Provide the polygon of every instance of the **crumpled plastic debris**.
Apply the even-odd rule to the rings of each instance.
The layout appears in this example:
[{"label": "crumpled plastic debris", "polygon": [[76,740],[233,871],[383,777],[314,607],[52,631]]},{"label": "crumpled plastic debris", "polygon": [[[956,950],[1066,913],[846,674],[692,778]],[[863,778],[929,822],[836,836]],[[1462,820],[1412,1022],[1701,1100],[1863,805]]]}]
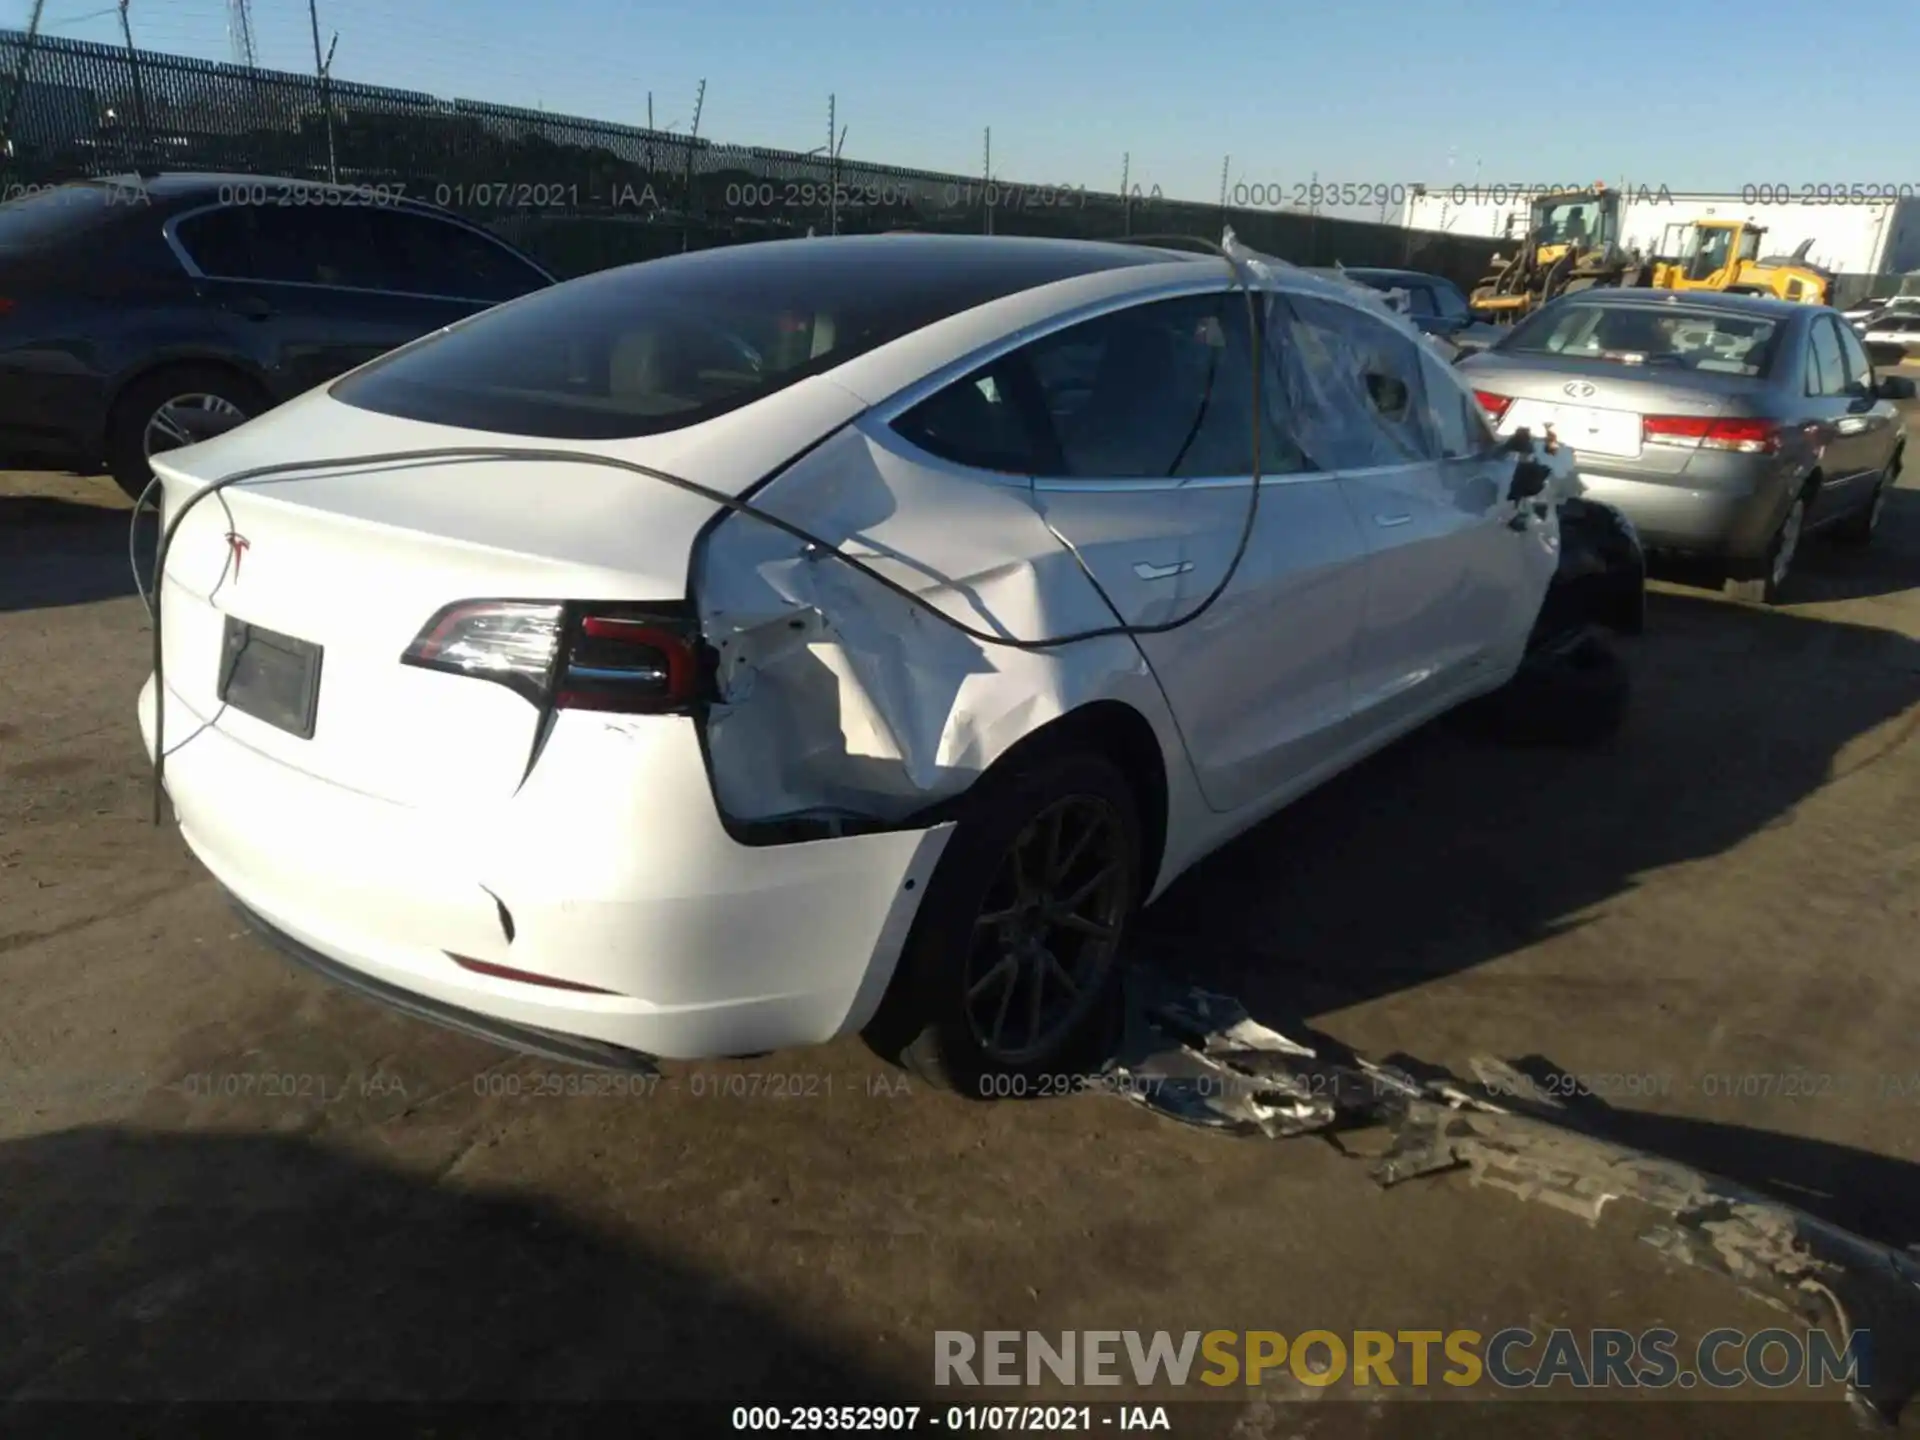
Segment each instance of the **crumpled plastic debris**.
[{"label": "crumpled plastic debris", "polygon": [[[1834,1330],[1849,1343],[1859,1330],[1871,1333],[1870,1372],[1849,1381],[1848,1402],[1873,1427],[1890,1430],[1920,1387],[1920,1256],[1867,1239],[1755,1189],[1605,1137],[1603,1105],[1565,1107],[1516,1067],[1492,1057],[1474,1057],[1470,1082],[1402,1055],[1378,1063],[1301,1024],[1292,1035],[1255,1020],[1235,998],[1141,972],[1130,975],[1127,1022],[1118,1054],[1109,1067],[1114,1091],[1168,1118],[1226,1133],[1280,1139],[1318,1133],[1349,1155],[1371,1160],[1370,1175],[1384,1188],[1424,1175],[1464,1169],[1473,1184],[1551,1206],[1594,1223],[1609,1204],[1632,1201],[1663,1213],[1640,1237],[1673,1260],[1721,1275],[1763,1301]],[[1385,1129],[1385,1149],[1355,1150],[1341,1140],[1353,1132]]]}]

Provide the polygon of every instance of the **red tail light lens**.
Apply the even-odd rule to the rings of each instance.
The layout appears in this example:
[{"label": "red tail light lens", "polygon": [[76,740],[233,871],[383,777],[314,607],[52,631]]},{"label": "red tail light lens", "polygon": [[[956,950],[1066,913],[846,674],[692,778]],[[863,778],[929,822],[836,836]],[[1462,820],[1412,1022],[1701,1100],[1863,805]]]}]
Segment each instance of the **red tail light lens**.
[{"label": "red tail light lens", "polygon": [[1492,423],[1498,426],[1512,403],[1512,397],[1476,389],[1474,392],[1476,399]]},{"label": "red tail light lens", "polygon": [[1771,419],[1753,418],[1718,419],[1693,416],[1645,416],[1643,420],[1643,444],[1692,449],[1707,449],[1750,454],[1772,454],[1780,448],[1780,425]]},{"label": "red tail light lens", "polygon": [[501,683],[538,706],[632,713],[680,712],[703,697],[704,661],[696,627],[682,607],[470,599],[446,606],[430,620],[400,658],[403,664]]}]

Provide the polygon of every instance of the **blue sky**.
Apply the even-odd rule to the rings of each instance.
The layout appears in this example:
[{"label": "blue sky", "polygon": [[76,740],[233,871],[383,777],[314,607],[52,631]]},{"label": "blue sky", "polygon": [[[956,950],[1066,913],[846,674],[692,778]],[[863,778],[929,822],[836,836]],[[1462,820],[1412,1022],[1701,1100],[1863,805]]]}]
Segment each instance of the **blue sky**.
[{"label": "blue sky", "polygon": [[[1217,199],[1224,159],[1235,183],[1389,182],[1537,184],[1594,180],[1724,192],[1759,183],[1920,184],[1920,156],[1913,144],[1920,93],[1858,63],[1862,54],[1913,55],[1920,40],[1920,5],[1881,5],[1850,18],[1811,0],[1745,0],[1735,9],[1694,0],[1617,0],[1598,12],[1525,0],[1428,0],[1423,5],[1070,3],[1060,0],[836,0],[831,4],[607,0],[318,0],[322,43],[340,33],[333,73],[342,78],[644,124],[651,90],[657,124],[689,124],[697,82],[708,81],[701,133],[717,140],[807,149],[827,143],[827,94],[836,92],[848,157],[977,174],[989,125],[995,174],[1007,180],[1117,188],[1128,151],[1133,182],[1177,198]],[[134,39],[140,47],[228,59],[227,0],[130,0]],[[314,57],[305,0],[253,0],[254,27],[262,64],[310,71]],[[46,0],[49,33],[119,43],[112,0]],[[1493,35],[1515,35],[1515,59],[1497,68],[1482,61]],[[24,26],[30,0],[0,0],[0,25]]]}]

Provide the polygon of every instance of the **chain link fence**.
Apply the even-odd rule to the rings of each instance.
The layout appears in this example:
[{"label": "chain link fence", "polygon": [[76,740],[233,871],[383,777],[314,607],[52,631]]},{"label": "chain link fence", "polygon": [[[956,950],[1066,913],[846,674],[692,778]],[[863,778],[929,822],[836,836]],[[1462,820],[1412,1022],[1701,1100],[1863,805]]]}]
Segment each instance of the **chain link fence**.
[{"label": "chain link fence", "polygon": [[1175,234],[1217,239],[1227,224],[1253,247],[1299,264],[1403,267],[1442,274],[1467,287],[1483,274],[1497,241],[1289,211],[1218,206],[1062,185],[1031,185],[760,147],[735,146],[669,132],[79,41],[0,30],[0,180],[6,199],[66,179],[147,169],[220,171],[374,187],[438,204],[486,224],[564,275],[711,245],[786,236],[908,230],[1099,238]]}]

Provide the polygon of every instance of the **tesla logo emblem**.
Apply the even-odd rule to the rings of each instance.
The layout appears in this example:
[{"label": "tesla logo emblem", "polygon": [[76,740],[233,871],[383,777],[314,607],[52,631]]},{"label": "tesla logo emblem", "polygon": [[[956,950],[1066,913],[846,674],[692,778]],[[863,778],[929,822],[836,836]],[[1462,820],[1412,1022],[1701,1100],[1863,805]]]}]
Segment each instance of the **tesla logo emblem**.
[{"label": "tesla logo emblem", "polygon": [[239,533],[230,531],[226,533],[225,539],[229,549],[236,584],[240,577],[241,563],[244,555],[250,548],[250,541]]},{"label": "tesla logo emblem", "polygon": [[1593,396],[1596,392],[1596,388],[1593,384],[1583,381],[1571,381],[1564,386],[1564,393],[1572,397],[1583,399]]}]

